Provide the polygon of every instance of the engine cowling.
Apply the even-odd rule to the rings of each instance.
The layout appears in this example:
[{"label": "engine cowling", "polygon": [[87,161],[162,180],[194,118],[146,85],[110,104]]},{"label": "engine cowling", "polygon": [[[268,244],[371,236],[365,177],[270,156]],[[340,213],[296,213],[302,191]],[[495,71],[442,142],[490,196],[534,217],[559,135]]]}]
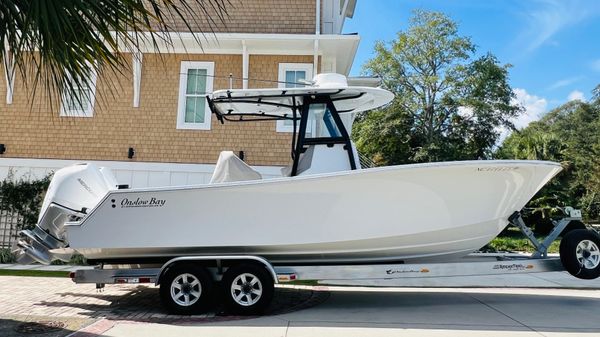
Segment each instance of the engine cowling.
[{"label": "engine cowling", "polygon": [[117,182],[110,169],[89,163],[70,166],[59,170],[54,175],[49,186],[44,199],[36,227],[32,230],[24,230],[19,233],[19,238],[13,248],[19,263],[26,263],[37,262],[48,265],[52,260],[58,259],[68,261],[70,254],[66,253],[53,253],[52,250],[58,250],[69,246],[65,234],[65,223],[79,221],[104,198],[109,191],[119,188]]}]

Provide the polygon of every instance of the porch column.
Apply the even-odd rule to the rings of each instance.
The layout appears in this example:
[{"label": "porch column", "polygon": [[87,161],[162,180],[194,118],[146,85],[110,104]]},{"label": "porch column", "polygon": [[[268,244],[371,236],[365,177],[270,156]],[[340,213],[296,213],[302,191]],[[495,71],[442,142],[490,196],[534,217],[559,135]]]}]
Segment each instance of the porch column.
[{"label": "porch column", "polygon": [[143,53],[139,50],[132,53],[133,83],[133,107],[138,108],[140,105],[141,83],[141,77],[142,65]]},{"label": "porch column", "polygon": [[243,71],[242,75],[243,79],[243,89],[248,89],[249,64],[249,55],[247,46],[245,40],[242,40],[242,53]]},{"label": "porch column", "polygon": [[15,62],[14,57],[9,49],[8,45],[6,42],[3,54],[4,65],[4,69],[7,87],[6,92],[6,104],[12,104],[13,100],[15,73]]}]

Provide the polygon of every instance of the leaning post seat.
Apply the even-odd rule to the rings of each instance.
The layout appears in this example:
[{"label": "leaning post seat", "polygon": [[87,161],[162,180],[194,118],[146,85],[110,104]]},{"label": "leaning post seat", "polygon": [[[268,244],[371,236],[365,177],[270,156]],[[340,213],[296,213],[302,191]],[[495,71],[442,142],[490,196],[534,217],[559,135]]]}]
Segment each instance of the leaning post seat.
[{"label": "leaning post seat", "polygon": [[238,157],[231,151],[222,151],[219,156],[216,166],[210,181],[211,184],[216,183],[231,182],[236,181],[259,180],[263,178],[260,173],[253,169]]}]

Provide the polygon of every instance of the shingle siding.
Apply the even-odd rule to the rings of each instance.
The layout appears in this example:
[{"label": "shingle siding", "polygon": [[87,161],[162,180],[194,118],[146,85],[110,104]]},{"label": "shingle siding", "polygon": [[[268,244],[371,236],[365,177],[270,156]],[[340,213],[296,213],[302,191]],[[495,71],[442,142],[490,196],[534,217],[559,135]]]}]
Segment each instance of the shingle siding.
[{"label": "shingle siding", "polygon": [[[314,34],[316,19],[316,0],[298,0],[292,1],[270,0],[231,0],[227,8],[227,13],[222,21],[210,6],[206,6],[211,20],[204,16],[186,19],[194,31],[228,33],[266,33],[289,34]],[[188,28],[181,19],[176,19],[171,23],[171,28],[177,31],[188,31]]]},{"label": "shingle siding", "polygon": [[[186,163],[214,163],[222,150],[244,151],[246,161],[252,165],[287,165],[290,160],[291,134],[275,132],[275,122],[227,122],[221,125],[213,115],[211,130],[180,130],[176,129],[180,69],[181,61],[206,61],[215,63],[214,90],[229,88],[229,73],[238,78],[242,77],[242,55],[224,55],[146,54],[143,59],[140,108],[132,108],[133,89],[131,69],[125,69],[121,75],[103,73],[99,74],[97,85],[98,96],[92,118],[59,117],[59,106],[56,99],[52,108],[48,105],[48,98],[43,88],[39,88],[33,102],[21,78],[16,78],[16,85],[12,105],[7,105],[4,99],[0,100],[0,143],[6,144],[7,150],[3,157],[127,161],[127,148],[135,148],[135,161]],[[312,56],[250,55],[249,78],[277,81],[279,63],[312,63]],[[276,83],[250,80],[249,88],[275,87]],[[6,92],[6,81],[0,81],[0,92]],[[241,81],[235,81],[234,88],[241,88]]]}]

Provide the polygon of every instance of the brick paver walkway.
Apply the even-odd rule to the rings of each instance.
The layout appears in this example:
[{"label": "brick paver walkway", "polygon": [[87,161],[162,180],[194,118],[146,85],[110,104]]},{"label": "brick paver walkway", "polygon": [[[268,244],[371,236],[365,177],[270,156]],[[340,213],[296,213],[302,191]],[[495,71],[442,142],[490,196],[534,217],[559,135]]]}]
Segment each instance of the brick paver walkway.
[{"label": "brick paver walkway", "polygon": [[[102,292],[97,291],[94,284],[76,284],[66,278],[28,277],[0,276],[0,317],[30,316],[83,318],[90,319],[106,318],[116,320],[154,321],[164,319],[171,320],[208,319],[212,320],[231,319],[219,315],[218,305],[212,312],[195,316],[181,316],[167,315],[160,303],[158,287],[151,285],[107,285]],[[277,288],[274,303],[268,313],[275,314],[297,310],[320,303],[327,297],[327,293],[314,291],[307,289]]]},{"label": "brick paver walkway", "polygon": [[42,316],[86,318],[97,318],[102,317],[127,319],[137,317],[150,317],[155,314],[165,316],[161,311],[157,287],[141,285],[136,286],[120,285],[108,285],[102,292],[98,292],[93,284],[76,284],[67,278],[25,277],[0,276],[0,316],[30,315]]}]

